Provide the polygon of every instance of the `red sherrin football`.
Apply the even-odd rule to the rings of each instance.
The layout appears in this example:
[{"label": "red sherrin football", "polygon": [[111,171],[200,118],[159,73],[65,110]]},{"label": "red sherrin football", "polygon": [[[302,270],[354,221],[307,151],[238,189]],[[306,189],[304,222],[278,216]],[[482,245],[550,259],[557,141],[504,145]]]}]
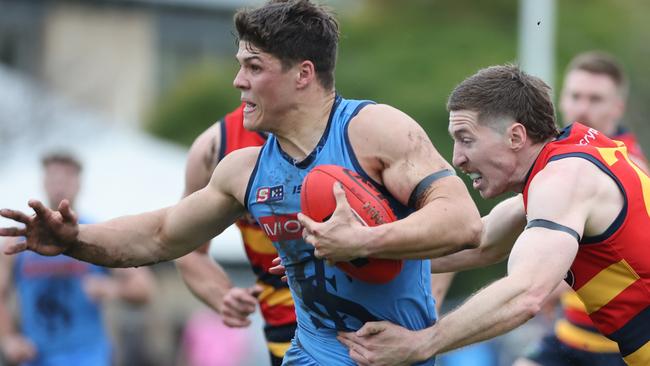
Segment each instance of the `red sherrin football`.
[{"label": "red sherrin football", "polygon": [[[369,226],[375,226],[394,221],[396,217],[385,198],[376,188],[354,171],[335,165],[321,165],[312,169],[303,180],[301,191],[301,212],[317,222],[327,221],[336,208],[336,202],[333,192],[333,184],[337,181],[341,183],[346,195],[349,204],[359,217]],[[401,260],[394,260],[371,258],[360,258],[347,262],[338,262],[337,266],[354,278],[371,283],[385,283],[390,281],[400,273],[403,264]]]}]

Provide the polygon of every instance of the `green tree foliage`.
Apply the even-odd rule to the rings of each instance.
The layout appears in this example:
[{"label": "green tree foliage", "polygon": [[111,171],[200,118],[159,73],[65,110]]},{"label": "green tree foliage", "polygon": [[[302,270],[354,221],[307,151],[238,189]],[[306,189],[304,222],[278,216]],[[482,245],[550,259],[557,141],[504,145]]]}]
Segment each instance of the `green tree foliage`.
[{"label": "green tree foliage", "polygon": [[206,60],[188,70],[175,85],[162,95],[151,112],[147,125],[147,130],[156,136],[188,146],[202,132],[226,114],[239,105],[239,93],[232,85],[232,81],[237,69],[229,57],[229,62],[222,62],[215,60]]}]

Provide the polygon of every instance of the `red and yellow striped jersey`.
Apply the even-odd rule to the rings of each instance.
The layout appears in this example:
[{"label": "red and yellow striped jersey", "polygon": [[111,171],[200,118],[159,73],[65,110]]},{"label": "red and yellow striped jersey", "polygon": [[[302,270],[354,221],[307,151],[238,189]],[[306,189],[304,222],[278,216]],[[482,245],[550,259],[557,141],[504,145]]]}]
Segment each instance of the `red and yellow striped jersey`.
[{"label": "red and yellow striped jersey", "polygon": [[545,146],[540,153],[530,172],[523,192],[525,206],[527,202],[529,183],[551,161],[572,157],[583,158],[594,164],[615,181],[624,196],[624,206],[616,219],[604,233],[593,237],[583,237],[576,257],[567,276],[567,280],[585,305],[589,317],[600,332],[616,342],[627,363],[631,365],[650,365],[650,288],[650,232],[647,228],[650,224],[650,178],[630,161],[627,149],[623,143],[608,138],[594,129],[576,123],[564,129],[559,137]]}]

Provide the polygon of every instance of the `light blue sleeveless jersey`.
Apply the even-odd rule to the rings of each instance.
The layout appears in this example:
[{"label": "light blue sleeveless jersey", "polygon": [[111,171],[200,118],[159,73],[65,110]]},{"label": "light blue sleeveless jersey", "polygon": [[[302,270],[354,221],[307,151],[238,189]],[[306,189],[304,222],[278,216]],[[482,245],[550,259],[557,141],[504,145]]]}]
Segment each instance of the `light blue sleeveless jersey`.
[{"label": "light blue sleeveless jersey", "polygon": [[[302,180],[312,168],[324,164],[334,164],[348,168],[369,179],[368,175],[363,171],[352,150],[347,133],[349,121],[370,101],[345,100],[337,96],[325,131],[315,150],[303,161],[297,163],[281,149],[276,138],[272,134],[262,149],[247,188],[245,200],[248,209],[274,243],[286,268],[289,284],[296,306],[298,328],[291,348],[285,356],[284,365],[355,365],[348,355],[348,350],[336,340],[337,331],[356,331],[367,321],[387,320],[414,330],[431,326],[436,320],[435,308],[430,285],[430,262],[426,260],[406,260],[400,274],[387,284],[372,284],[354,279],[335,266],[331,266],[314,257],[313,246],[302,240],[302,227],[295,217],[300,210],[300,193]],[[384,187],[377,187],[388,197],[397,216],[401,218],[409,214],[409,210],[390,196]],[[433,365],[435,360],[431,360],[423,365]]]},{"label": "light blue sleeveless jersey", "polygon": [[83,278],[89,275],[108,275],[107,269],[62,255],[51,257],[42,256],[28,250],[17,255],[13,270],[13,276],[19,305],[22,333],[35,344],[38,358],[24,365],[111,365],[110,345],[103,322],[100,305],[88,297],[83,288]]}]

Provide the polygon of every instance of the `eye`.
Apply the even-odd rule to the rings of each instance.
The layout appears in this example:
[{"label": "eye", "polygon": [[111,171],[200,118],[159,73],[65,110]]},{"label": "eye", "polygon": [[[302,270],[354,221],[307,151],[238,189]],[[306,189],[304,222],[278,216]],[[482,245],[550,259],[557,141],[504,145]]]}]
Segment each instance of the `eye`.
[{"label": "eye", "polygon": [[256,64],[251,64],[249,67],[251,71],[256,72],[258,72],[262,70],[261,66],[260,66]]}]

